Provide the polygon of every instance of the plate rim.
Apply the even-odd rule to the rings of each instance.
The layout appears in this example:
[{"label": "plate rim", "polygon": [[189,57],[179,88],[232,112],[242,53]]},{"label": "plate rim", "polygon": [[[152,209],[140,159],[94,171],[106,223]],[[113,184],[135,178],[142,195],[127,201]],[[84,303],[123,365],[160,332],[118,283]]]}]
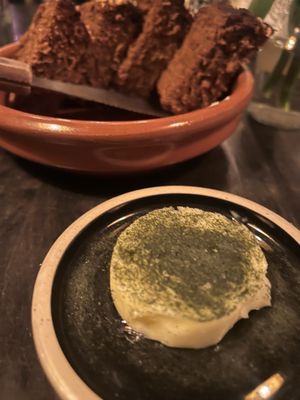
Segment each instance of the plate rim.
[{"label": "plate rim", "polygon": [[31,313],[31,321],[34,345],[43,370],[48,380],[60,398],[66,400],[102,400],[99,396],[89,388],[72,367],[61,349],[55,330],[52,318],[51,303],[53,283],[58,266],[65,251],[76,237],[91,222],[110,209],[128,202],[142,198],[168,194],[187,194],[212,197],[218,199],[228,201],[234,204],[242,206],[266,218],[281,228],[300,245],[300,230],[276,213],[253,201],[237,195],[218,190],[200,187],[175,185],[176,186],[162,186],[136,190],[114,197],[94,207],[75,220],[55,241],[48,252],[42,263],[35,282],[32,300]]}]

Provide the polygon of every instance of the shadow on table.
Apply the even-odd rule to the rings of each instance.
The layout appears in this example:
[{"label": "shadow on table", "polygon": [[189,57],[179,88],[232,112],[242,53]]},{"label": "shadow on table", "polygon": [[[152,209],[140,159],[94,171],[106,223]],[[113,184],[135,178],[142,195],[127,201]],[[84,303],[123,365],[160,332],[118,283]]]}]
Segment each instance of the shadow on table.
[{"label": "shadow on table", "polygon": [[221,146],[212,150],[206,154],[185,162],[169,167],[149,172],[124,176],[112,176],[108,177],[102,176],[87,175],[70,172],[37,164],[15,157],[16,163],[32,176],[49,184],[57,187],[77,193],[85,193],[91,195],[103,195],[112,196],[133,190],[147,187],[165,185],[186,185],[201,186],[220,189],[226,188],[226,179],[228,167],[228,162],[224,151]]},{"label": "shadow on table", "polygon": [[[251,131],[254,141],[252,144],[253,150],[260,161],[256,166],[257,170],[265,168],[266,165],[272,165],[272,170],[269,172],[284,182],[289,179],[292,174],[297,179],[300,163],[299,150],[300,152],[299,137],[299,131],[295,130],[285,130],[277,129],[273,127],[261,124],[250,117],[248,119],[248,126]],[[244,135],[242,138],[242,143],[243,147],[250,146],[247,142],[249,136]]]}]

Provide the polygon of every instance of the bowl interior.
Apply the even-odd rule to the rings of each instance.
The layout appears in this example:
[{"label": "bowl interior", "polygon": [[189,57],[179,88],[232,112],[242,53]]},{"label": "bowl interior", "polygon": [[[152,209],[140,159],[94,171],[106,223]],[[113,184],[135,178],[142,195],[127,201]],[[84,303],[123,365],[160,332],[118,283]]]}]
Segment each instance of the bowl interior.
[{"label": "bowl interior", "polygon": [[[289,235],[270,221],[245,208],[226,201],[210,197],[182,194],[166,194],[143,198],[126,203],[103,214],[95,220],[74,240],[65,253],[58,267],[52,291],[52,315],[56,332],[61,348],[73,368],[94,392],[105,399],[133,399],[138,400],[203,398],[207,400],[230,399],[241,399],[263,381],[279,371],[285,378],[285,385],[275,399],[300,399],[300,388],[298,384],[298,372],[300,368],[299,340],[300,324],[300,290],[299,247]],[[109,288],[109,266],[112,250],[120,232],[139,216],[156,208],[178,205],[196,207],[207,210],[216,211],[247,225],[256,235],[268,260],[268,276],[272,284],[272,307],[251,312],[250,319],[239,321],[218,345],[201,350],[174,349],[168,348],[155,341],[148,340],[133,332],[123,323],[113,305]]]},{"label": "bowl interior", "polygon": [[12,109],[30,114],[47,117],[79,121],[128,121],[149,120],[156,118],[151,116],[128,111],[121,109],[103,105],[95,102],[70,97],[62,94],[45,92],[41,90],[35,90],[28,96],[14,96],[10,95],[3,103]]}]

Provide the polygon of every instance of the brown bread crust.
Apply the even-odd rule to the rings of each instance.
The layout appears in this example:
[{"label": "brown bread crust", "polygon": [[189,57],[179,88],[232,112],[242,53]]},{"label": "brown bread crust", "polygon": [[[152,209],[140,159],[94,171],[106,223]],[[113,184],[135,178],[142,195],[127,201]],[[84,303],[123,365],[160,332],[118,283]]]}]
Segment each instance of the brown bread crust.
[{"label": "brown bread crust", "polygon": [[205,107],[222,98],[230,89],[243,64],[248,60],[267,39],[272,34],[272,29],[254,16],[246,9],[235,9],[229,6],[219,5],[211,5],[200,9],[181,47],[161,76],[157,86],[161,104],[164,109],[176,114],[187,112],[198,108]]},{"label": "brown bread crust", "polygon": [[126,56],[129,45],[133,42],[142,29],[142,14],[140,10],[133,5],[127,2],[120,4],[118,2],[101,0],[92,0],[83,4],[79,9],[81,14],[81,18],[85,25],[91,37],[93,46],[93,56],[95,73],[91,77],[91,85],[101,87],[108,87],[112,81],[121,63]]},{"label": "brown bread crust", "polygon": [[20,39],[20,46],[14,57],[31,65],[33,71],[35,75],[52,79],[81,84],[89,82],[88,76],[92,71],[92,67],[89,54],[89,49],[91,41],[88,33],[84,25],[80,20],[80,16],[71,0],[46,0],[38,9],[28,30]]},{"label": "brown bread crust", "polygon": [[116,83],[119,89],[127,93],[133,93],[145,97],[149,96],[154,87],[161,73],[166,67],[168,63],[182,42],[191,22],[191,18],[187,10],[185,9],[183,0],[154,0],[152,7],[145,17],[143,31],[129,49],[127,57],[120,66]]}]

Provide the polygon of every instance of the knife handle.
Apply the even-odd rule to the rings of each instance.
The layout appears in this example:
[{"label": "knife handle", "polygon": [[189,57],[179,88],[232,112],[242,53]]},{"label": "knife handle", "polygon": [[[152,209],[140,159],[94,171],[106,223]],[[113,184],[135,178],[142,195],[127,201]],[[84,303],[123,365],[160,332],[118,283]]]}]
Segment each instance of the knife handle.
[{"label": "knife handle", "polygon": [[30,94],[32,81],[33,78],[31,69],[29,65],[17,60],[10,59],[8,58],[0,57],[0,90],[7,92],[12,92],[18,94],[26,95]]}]

